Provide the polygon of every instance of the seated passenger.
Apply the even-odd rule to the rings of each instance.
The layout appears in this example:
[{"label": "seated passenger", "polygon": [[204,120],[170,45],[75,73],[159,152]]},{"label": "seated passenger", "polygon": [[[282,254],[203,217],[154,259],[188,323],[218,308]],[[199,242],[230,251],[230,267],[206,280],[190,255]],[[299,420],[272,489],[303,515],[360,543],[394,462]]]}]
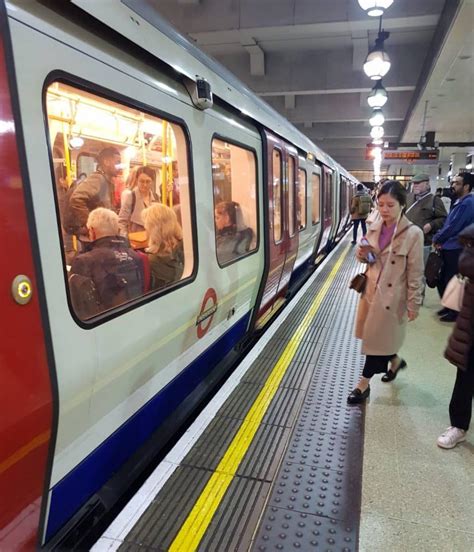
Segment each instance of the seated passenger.
[{"label": "seated passenger", "polygon": [[220,263],[224,264],[248,252],[250,247],[253,236],[252,228],[243,226],[241,209],[238,203],[231,201],[224,201],[217,204],[215,210],[215,223],[217,231],[216,236],[217,255]]},{"label": "seated passenger", "polygon": [[127,237],[129,232],[136,232],[144,230],[142,215],[143,210],[154,202],[158,202],[159,198],[154,190],[156,183],[156,174],[155,170],[148,166],[143,166],[134,170],[130,177],[128,185],[129,187],[122,192],[121,201],[121,206],[119,214],[119,218],[120,234]]},{"label": "seated passenger", "polygon": [[155,203],[142,212],[144,226],[148,235],[148,246],[147,250],[151,273],[151,289],[158,289],[168,285],[181,279],[184,267],[184,254],[182,236],[182,229],[178,223],[176,215],[172,208],[159,203]]},{"label": "seated passenger", "polygon": [[87,252],[77,255],[72,262],[69,281],[72,302],[77,315],[82,319],[86,319],[99,313],[115,307],[142,295],[146,289],[144,278],[144,264],[141,256],[128,246],[128,240],[118,235],[118,215],[109,209],[103,208],[97,208],[90,212],[87,221],[87,226],[91,242]]}]

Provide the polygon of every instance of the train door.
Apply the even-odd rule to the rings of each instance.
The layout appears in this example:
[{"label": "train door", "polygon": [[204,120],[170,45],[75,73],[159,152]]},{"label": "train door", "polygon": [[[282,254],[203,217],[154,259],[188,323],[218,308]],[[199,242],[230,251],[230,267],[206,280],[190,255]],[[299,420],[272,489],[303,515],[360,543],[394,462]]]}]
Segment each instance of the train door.
[{"label": "train door", "polygon": [[323,234],[321,243],[322,247],[326,247],[329,243],[331,235],[333,216],[333,191],[332,187],[333,175],[333,171],[327,167],[323,165],[323,190],[322,229]]},{"label": "train door", "polygon": [[27,165],[20,157],[17,141],[22,138],[17,135],[18,118],[14,114],[14,104],[12,99],[16,92],[9,84],[15,77],[7,71],[13,71],[13,64],[7,59],[9,51],[5,9],[3,2],[0,6],[0,23],[2,30],[0,41],[0,165],[1,169],[0,188],[0,230],[2,237],[2,269],[0,273],[0,308],[2,324],[2,336],[0,346],[0,550],[37,549],[38,530],[44,485],[46,477],[48,450],[52,432],[52,393],[42,314],[43,310],[40,305],[41,283],[36,271],[33,251],[37,252],[35,230],[28,225],[27,206],[30,202],[28,185],[19,167]]},{"label": "train door", "polygon": [[298,159],[296,150],[284,141],[265,131],[267,159],[267,174],[266,231],[267,262],[263,280],[263,290],[258,308],[257,327],[262,327],[284,302],[284,296],[290,279],[298,248],[298,234],[297,230],[299,223],[296,205],[297,198],[296,189],[296,180],[298,176]]}]

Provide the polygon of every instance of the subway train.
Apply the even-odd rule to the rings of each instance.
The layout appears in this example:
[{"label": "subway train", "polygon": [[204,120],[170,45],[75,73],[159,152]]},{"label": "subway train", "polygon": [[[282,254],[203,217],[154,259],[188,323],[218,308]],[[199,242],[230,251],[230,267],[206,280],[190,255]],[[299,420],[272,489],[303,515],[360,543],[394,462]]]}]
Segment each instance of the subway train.
[{"label": "subway train", "polygon": [[[187,420],[286,303],[289,297],[350,226],[349,206],[357,180],[221,66],[203,54],[149,9],[146,2],[28,1],[1,1],[0,118],[0,227],[2,236],[1,309],[3,334],[0,346],[0,550],[73,547],[80,537],[105,517]],[[79,308],[71,286],[75,261],[86,247],[65,222],[71,187],[100,170],[98,159],[106,149],[118,156],[110,176],[117,210],[131,176],[144,164],[153,169],[152,189],[159,202],[173,210],[182,230],[183,266],[181,276],[89,315]],[[139,230],[128,234],[130,245],[146,258],[147,233]],[[219,228],[217,213],[222,205],[233,207],[232,225]]]}]

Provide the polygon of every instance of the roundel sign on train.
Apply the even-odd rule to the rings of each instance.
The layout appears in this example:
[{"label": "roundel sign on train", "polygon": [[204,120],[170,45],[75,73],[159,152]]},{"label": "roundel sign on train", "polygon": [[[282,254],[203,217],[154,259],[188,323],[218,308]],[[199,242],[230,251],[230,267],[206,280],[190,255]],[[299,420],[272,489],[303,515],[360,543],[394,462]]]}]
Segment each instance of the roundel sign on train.
[{"label": "roundel sign on train", "polygon": [[198,338],[202,338],[206,334],[210,327],[212,323],[213,317],[217,309],[218,305],[217,300],[217,296],[216,292],[214,288],[208,288],[205,294],[202,302],[200,311],[196,319],[197,333]]}]

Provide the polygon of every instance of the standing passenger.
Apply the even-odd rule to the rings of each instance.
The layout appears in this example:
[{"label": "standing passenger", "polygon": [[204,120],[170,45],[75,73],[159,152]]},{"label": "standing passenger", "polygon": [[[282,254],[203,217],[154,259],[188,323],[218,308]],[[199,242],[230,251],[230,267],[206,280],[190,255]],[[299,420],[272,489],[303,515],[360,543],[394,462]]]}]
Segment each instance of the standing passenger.
[{"label": "standing passenger", "polygon": [[369,194],[362,184],[358,183],[356,189],[357,191],[352,199],[350,212],[353,223],[353,239],[351,243],[354,245],[357,241],[357,235],[359,224],[361,224],[363,236],[367,233],[366,220],[373,206],[372,201]]},{"label": "standing passenger", "polygon": [[155,170],[148,166],[141,166],[135,170],[131,180],[130,188],[122,192],[121,207],[119,214],[119,218],[120,234],[127,237],[129,232],[134,232],[143,231],[144,229],[142,214],[143,210],[148,207],[153,203],[160,200],[155,192],[156,180],[156,174]]},{"label": "standing passenger", "polygon": [[[462,230],[474,222],[474,197],[471,193],[474,186],[474,175],[469,173],[462,173],[454,177],[452,184],[455,195],[457,199],[448,216],[442,228],[433,236],[433,245],[440,250],[443,261],[443,266],[441,272],[440,283],[438,287],[439,294],[441,298],[450,279],[457,274],[458,268],[458,261],[461,251],[461,246],[458,240],[458,236]],[[437,314],[440,316],[440,320],[446,322],[452,322],[456,320],[457,316],[457,312],[443,307]]]},{"label": "standing passenger", "polygon": [[381,381],[388,382],[394,380],[400,368],[405,368],[406,362],[397,355],[404,341],[407,317],[410,322],[416,319],[422,301],[423,279],[423,233],[418,227],[410,223],[403,213],[406,206],[406,191],[398,181],[388,181],[381,188],[378,194],[378,200],[380,219],[372,223],[366,236],[369,246],[358,245],[356,256],[361,262],[368,263],[366,288],[359,301],[356,320],[355,336],[362,340],[362,352],[366,357],[362,376],[347,400],[350,405],[363,402],[370,394],[370,378],[377,373],[385,373]]}]

